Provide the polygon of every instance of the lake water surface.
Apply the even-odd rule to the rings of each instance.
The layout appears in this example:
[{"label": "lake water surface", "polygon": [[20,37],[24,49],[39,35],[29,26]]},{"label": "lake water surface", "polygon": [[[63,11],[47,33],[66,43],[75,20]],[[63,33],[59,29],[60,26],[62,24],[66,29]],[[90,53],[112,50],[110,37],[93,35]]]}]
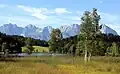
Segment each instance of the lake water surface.
[{"label": "lake water surface", "polygon": [[25,53],[21,53],[17,55],[20,56],[62,56],[67,54],[56,54],[44,53],[35,53],[29,54]]}]

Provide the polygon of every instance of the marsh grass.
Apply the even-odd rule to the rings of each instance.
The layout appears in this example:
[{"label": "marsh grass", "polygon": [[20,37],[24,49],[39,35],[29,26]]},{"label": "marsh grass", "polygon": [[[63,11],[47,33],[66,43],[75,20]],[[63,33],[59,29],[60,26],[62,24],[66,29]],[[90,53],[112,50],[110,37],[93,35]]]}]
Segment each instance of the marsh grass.
[{"label": "marsh grass", "polygon": [[89,62],[85,64],[83,60],[83,57],[76,57],[72,58],[74,57],[65,56],[59,57],[61,56],[51,57],[47,57],[44,56],[40,57],[28,57],[18,58],[14,58],[11,60],[16,60],[16,62],[12,61],[1,61],[0,64],[0,74],[120,74],[120,58],[118,57],[115,58],[111,57],[92,57],[92,60]]}]

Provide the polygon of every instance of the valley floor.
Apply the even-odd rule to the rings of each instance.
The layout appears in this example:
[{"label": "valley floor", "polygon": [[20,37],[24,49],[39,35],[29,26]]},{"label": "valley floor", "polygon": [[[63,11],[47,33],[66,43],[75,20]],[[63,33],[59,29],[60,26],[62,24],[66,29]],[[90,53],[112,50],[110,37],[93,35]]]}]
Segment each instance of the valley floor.
[{"label": "valley floor", "polygon": [[90,63],[89,61],[86,65],[85,62],[84,64],[83,57],[74,57],[76,58],[66,56],[62,56],[46,57],[40,56],[42,57],[28,57],[14,58],[10,61],[11,60],[4,62],[6,61],[0,61],[0,74],[119,74],[120,72],[120,58],[118,57],[115,58],[111,57],[92,57],[92,59]]}]

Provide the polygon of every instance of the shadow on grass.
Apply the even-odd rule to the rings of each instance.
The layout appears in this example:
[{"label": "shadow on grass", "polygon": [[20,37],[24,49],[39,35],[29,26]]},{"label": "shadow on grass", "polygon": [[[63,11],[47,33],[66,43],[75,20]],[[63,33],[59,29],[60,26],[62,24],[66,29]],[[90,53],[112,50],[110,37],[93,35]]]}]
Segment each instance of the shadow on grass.
[{"label": "shadow on grass", "polygon": [[0,58],[0,62],[19,62],[21,60],[18,60],[10,58],[4,59],[5,58]]},{"label": "shadow on grass", "polygon": [[38,63],[46,63],[46,60],[36,60],[33,62]]},{"label": "shadow on grass", "polygon": [[0,58],[0,62],[25,62],[38,63],[44,63],[48,60],[40,59],[29,59],[25,58],[27,59],[17,58],[9,58],[3,59],[5,58]]}]

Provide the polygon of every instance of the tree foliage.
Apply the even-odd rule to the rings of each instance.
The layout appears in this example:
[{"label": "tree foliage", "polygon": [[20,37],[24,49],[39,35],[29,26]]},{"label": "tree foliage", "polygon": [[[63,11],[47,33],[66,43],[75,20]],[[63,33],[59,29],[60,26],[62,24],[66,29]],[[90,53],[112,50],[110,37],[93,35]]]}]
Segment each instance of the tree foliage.
[{"label": "tree foliage", "polygon": [[49,47],[50,51],[56,53],[56,51],[60,53],[62,53],[62,34],[60,30],[58,29],[53,29],[50,36],[51,36],[50,40],[49,41]]},{"label": "tree foliage", "polygon": [[113,41],[111,48],[112,52],[112,56],[117,56],[118,54],[118,47],[116,43],[114,42]]},{"label": "tree foliage", "polygon": [[[93,49],[96,49],[96,36],[99,32],[99,23],[100,17],[97,13],[97,9],[93,8],[93,12],[85,11],[85,14],[84,12],[82,19],[81,17],[81,22],[82,22],[80,26],[80,33],[78,37],[80,39],[80,37],[82,37],[82,42],[81,40],[79,40],[78,44],[81,43],[83,44],[84,42],[84,48],[82,48],[83,51],[85,55],[85,61],[87,61],[87,57],[88,55],[86,54],[90,54],[89,55],[88,61],[89,60],[92,54]],[[78,46],[78,48],[80,47],[82,46]]]},{"label": "tree foliage", "polygon": [[31,54],[34,49],[33,46],[32,42],[33,44],[33,40],[30,38],[28,38],[25,43],[26,43],[26,48],[28,49],[24,50],[29,54]]}]

